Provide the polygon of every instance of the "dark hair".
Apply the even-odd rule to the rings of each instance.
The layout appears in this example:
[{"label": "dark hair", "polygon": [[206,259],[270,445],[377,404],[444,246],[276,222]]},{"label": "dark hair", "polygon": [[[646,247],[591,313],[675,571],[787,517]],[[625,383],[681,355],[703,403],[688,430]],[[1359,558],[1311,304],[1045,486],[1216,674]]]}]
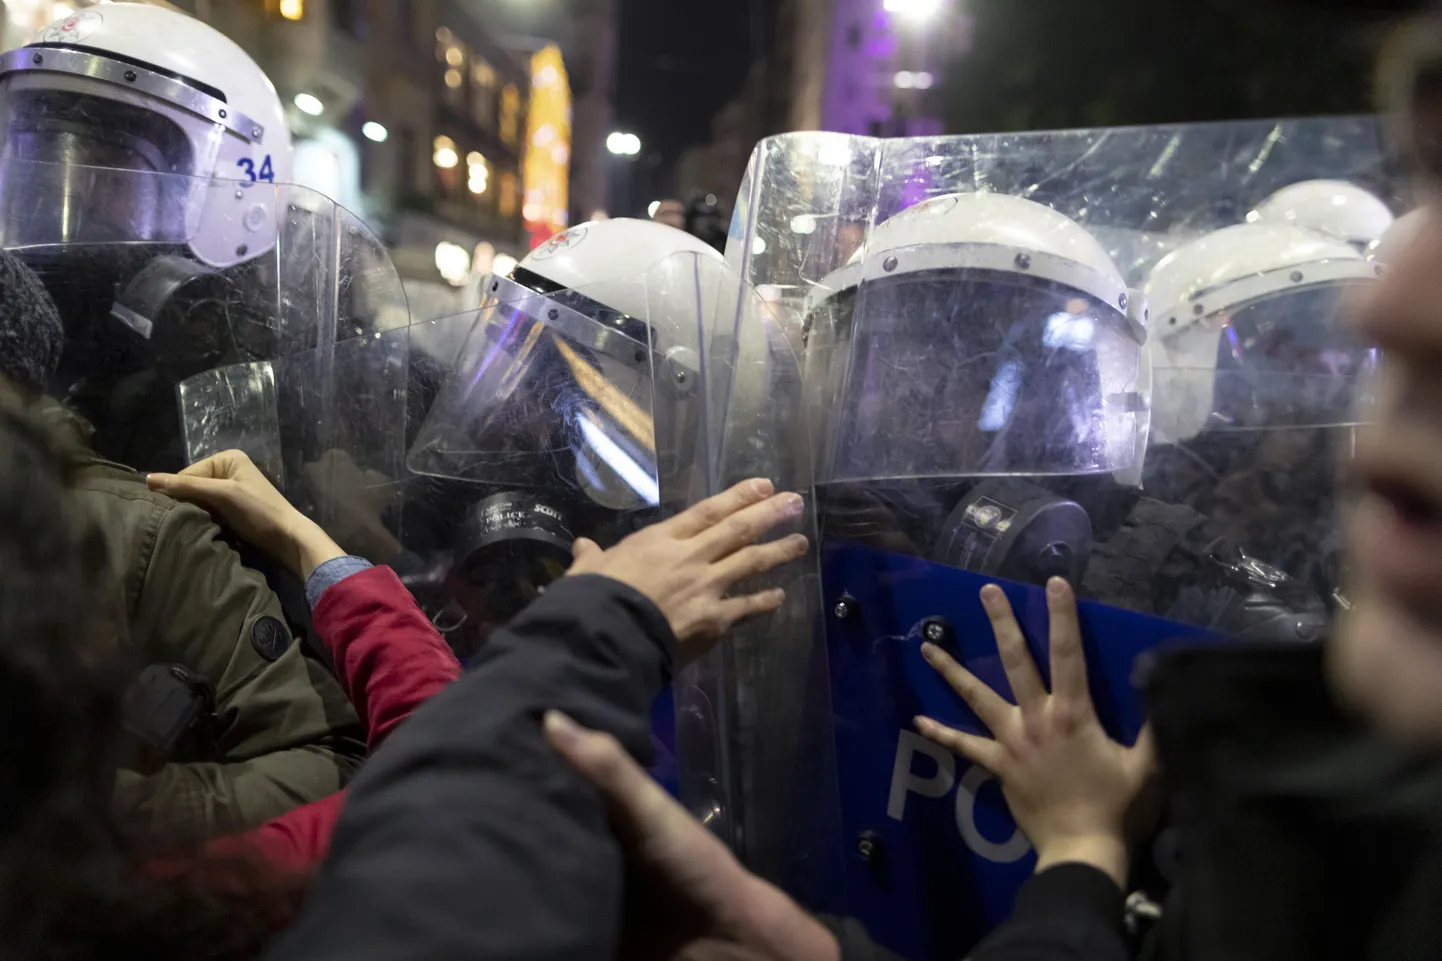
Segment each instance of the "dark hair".
[{"label": "dark hair", "polygon": [[59,366],[64,343],[64,329],[57,307],[35,272],[10,252],[0,248],[0,373],[18,387],[33,394],[42,393]]},{"label": "dark hair", "polygon": [[0,956],[9,961],[61,958],[236,959],[256,957],[297,912],[306,881],[282,879],[255,862],[213,859],[193,853],[163,857],[134,843],[114,814],[113,799],[124,672],[99,601],[107,595],[108,557],[98,531],[83,520],[70,489],[70,469],[41,427],[16,412],[0,408]]}]

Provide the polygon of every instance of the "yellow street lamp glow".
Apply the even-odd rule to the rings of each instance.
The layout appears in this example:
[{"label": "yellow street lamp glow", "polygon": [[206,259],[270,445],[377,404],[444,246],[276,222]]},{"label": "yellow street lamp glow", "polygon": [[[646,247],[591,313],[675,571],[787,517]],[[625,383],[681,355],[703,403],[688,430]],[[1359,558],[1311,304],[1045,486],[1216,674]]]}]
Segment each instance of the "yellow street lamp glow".
[{"label": "yellow street lamp glow", "polygon": [[463,247],[449,242],[442,242],[436,246],[435,263],[438,271],[445,280],[454,286],[463,285],[470,270],[471,257]]},{"label": "yellow street lamp glow", "polygon": [[450,138],[442,136],[435,139],[434,146],[434,154],[433,159],[436,166],[443,169],[452,169],[459,165],[460,158],[454,142]]},{"label": "yellow street lamp glow", "polygon": [[280,0],[278,9],[281,16],[288,20],[296,21],[301,20],[304,16],[304,0]]}]

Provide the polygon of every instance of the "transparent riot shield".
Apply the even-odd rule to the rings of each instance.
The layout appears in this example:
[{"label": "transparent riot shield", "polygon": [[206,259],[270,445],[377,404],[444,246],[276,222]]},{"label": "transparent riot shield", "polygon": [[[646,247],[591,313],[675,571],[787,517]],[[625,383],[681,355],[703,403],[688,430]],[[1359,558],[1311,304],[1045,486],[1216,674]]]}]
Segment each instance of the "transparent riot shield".
[{"label": "transparent riot shield", "polygon": [[432,487],[449,489],[461,498],[453,515],[452,559],[459,579],[492,588],[466,605],[464,616],[484,633],[509,618],[568,567],[574,538],[584,535],[608,546],[684,501],[677,488],[695,483],[697,413],[702,405],[696,262],[680,259],[592,291],[538,291],[505,277],[492,278],[480,310],[465,317],[466,332],[450,373],[414,435],[407,468]]},{"label": "transparent riot shield", "polygon": [[[719,257],[686,253],[669,257],[632,276],[609,279],[592,287],[558,290],[527,273],[493,278],[448,380],[415,438],[407,466],[431,483],[470,491],[471,509],[455,513],[455,565],[474,584],[513,583],[515,590],[502,610],[471,609],[469,616],[489,624],[510,615],[567,568],[572,540],[582,535],[605,545],[751,476],[769,476],[780,489],[808,489],[810,457],[779,412],[800,410],[796,349],[762,298],[744,287]],[[734,845],[745,829],[739,801],[747,793],[727,783],[732,734],[751,751],[763,732],[732,726],[732,663],[753,665],[810,656],[805,649],[777,649],[760,625],[741,630],[730,647],[681,673],[674,686],[674,716],[664,707],[657,718],[662,752],[682,760],[671,785],[699,818]],[[791,598],[778,623],[809,619],[815,608],[814,562],[772,575],[768,585],[788,585]],[[764,732],[773,741],[787,741],[802,725],[788,723],[786,733]]]},{"label": "transparent riot shield", "polygon": [[[1282,594],[1314,597],[1333,607],[1341,601],[1341,545],[1333,521],[1339,507],[1333,467],[1349,456],[1360,417],[1369,406],[1368,389],[1378,362],[1377,350],[1359,342],[1349,329],[1345,311],[1377,282],[1383,268],[1333,240],[1286,227],[1247,224],[1218,231],[1177,249],[1153,269],[1149,282],[1158,317],[1151,344],[1155,383],[1152,436],[1143,481],[1150,498],[1188,505],[1207,517],[1215,534],[1241,549],[1240,563],[1259,580],[1275,583]],[[1209,616],[1193,599],[1176,598],[1191,620]],[[1251,630],[1277,633],[1258,622]]]},{"label": "transparent riot shield", "polygon": [[[0,242],[36,271],[58,308],[67,333],[64,360],[47,391],[81,418],[97,453],[140,470],[177,470],[190,461],[227,446],[245,446],[280,480],[284,479],[276,411],[287,386],[267,363],[350,339],[372,340],[407,313],[401,285],[382,246],[358,220],[321,195],[290,185],[227,182],[165,174],[7,160],[0,162]],[[233,237],[222,258],[214,258],[216,238]],[[396,435],[390,442],[399,451],[405,439]]]},{"label": "transparent riot shield", "polygon": [[[808,905],[857,917],[889,948],[915,960],[960,957],[1008,913],[1035,860],[988,773],[920,738],[911,720],[921,714],[978,734],[986,731],[919,655],[924,640],[941,645],[1002,694],[1009,693],[978,591],[989,582],[1003,585],[1045,672],[1046,579],[1063,576],[1078,589],[1095,705],[1112,736],[1130,743],[1143,724],[1132,668],[1142,652],[1168,642],[1220,643],[1233,636],[1316,642],[1326,627],[1336,572],[1303,568],[1285,545],[1330,543],[1334,530],[1323,436],[1345,444],[1372,355],[1349,341],[1336,319],[1352,292],[1376,281],[1377,269],[1354,250],[1292,227],[1245,230],[1249,212],[1281,187],[1318,177],[1348,180],[1395,202],[1372,117],[882,141],[822,133],[779,136],[757,146],[737,203],[726,257],[748,283],[777,303],[802,354],[802,418],[814,461],[822,578],[816,611],[785,623],[771,645],[812,651],[810,663],[769,661],[737,644],[730,694],[736,731],[786,731],[799,743],[829,742],[835,776],[805,799],[757,790],[785,780],[792,758],[734,737],[728,787],[753,794],[727,802],[747,815],[740,850],[749,863],[792,886],[756,839],[786,837],[819,847],[790,859],[842,865],[817,888],[792,888]],[[1138,885],[1159,894],[1167,873],[1148,856]],[[786,713],[807,699],[829,704],[829,715]],[[1176,465],[1200,457],[1208,464],[1199,482]],[[753,697],[747,688],[790,691],[790,698]],[[837,810],[840,830],[815,827]]]},{"label": "transparent riot shield", "polygon": [[[332,201],[300,186],[11,160],[0,161],[0,242],[36,271],[59,309],[66,336],[63,362],[48,388],[53,408],[101,457],[143,471],[176,471],[211,454],[235,447],[246,451],[292,500],[322,522],[350,551],[397,564],[408,552],[404,463],[411,396],[426,379],[412,376],[409,315],[403,288],[383,245],[362,222]],[[303,626],[309,616],[300,591],[290,598],[279,579],[276,586],[293,620]]]}]

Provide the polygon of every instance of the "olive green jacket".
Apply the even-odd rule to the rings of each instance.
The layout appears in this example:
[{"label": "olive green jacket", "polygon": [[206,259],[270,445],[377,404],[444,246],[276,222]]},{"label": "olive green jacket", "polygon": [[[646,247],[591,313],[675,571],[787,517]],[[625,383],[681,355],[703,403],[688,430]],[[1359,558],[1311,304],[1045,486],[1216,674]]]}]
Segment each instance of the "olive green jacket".
[{"label": "olive green jacket", "polygon": [[340,790],[365,753],[359,722],[336,680],[320,665],[303,655],[301,642],[291,638],[278,600],[259,573],[246,567],[206,511],[150,491],[140,474],[118,465],[88,458],[76,477],[78,501],[104,534],[112,557],[114,597],[107,599],[121,615],[120,636],[138,668],[150,664],[178,664],[215,685],[214,745],[199,763],[168,763],[152,774],[120,771],[116,794],[122,816],[139,829],[181,841],[246,831],[290,810]]}]

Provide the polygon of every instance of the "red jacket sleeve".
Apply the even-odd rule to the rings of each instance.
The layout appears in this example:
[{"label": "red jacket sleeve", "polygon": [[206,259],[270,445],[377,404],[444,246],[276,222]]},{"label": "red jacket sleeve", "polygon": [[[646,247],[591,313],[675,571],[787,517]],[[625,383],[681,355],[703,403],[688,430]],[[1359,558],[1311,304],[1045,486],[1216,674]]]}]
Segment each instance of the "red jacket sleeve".
[{"label": "red jacket sleeve", "polygon": [[368,727],[368,749],[373,753],[395,728],[429,698],[459,677],[459,662],[390,567],[374,567],[346,578],[327,590],[313,612],[316,631],[331,656],[344,691]]},{"label": "red jacket sleeve", "polygon": [[[315,631],[331,655],[340,683],[368,730],[368,748],[372,753],[414,710],[460,676],[459,662],[390,567],[374,567],[345,578],[327,590],[314,610]],[[214,841],[207,849],[213,855],[232,855],[256,851],[281,870],[305,871],[314,868],[324,858],[344,801],[343,792],[285,814],[248,834]]]}]

